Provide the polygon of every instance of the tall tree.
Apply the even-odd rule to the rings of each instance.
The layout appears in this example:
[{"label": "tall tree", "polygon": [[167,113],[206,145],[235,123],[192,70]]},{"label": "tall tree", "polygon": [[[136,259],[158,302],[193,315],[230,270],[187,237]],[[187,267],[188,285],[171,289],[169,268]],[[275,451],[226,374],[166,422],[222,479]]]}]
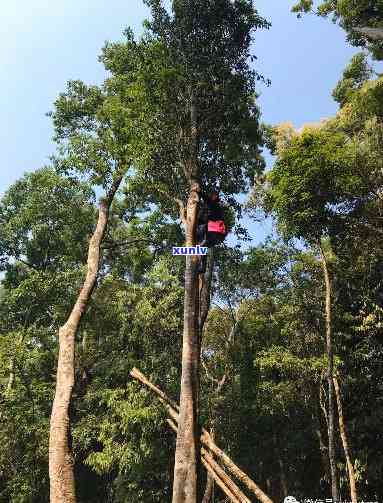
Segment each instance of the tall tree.
[{"label": "tall tree", "polygon": [[75,303],[66,321],[59,329],[59,353],[58,357],[56,391],[52,409],[50,428],[49,454],[50,498],[52,503],[65,502],[72,503],[76,501],[74,471],[70,434],[70,407],[74,383],[75,361],[75,337],[95,286],[101,261],[101,244],[104,238],[108,223],[111,205],[124,176],[131,164],[131,153],[128,148],[129,137],[122,121],[116,125],[116,116],[119,112],[118,108],[113,106],[113,98],[96,87],[88,87],[78,81],[68,83],[68,91],[60,96],[55,103],[55,109],[52,114],[60,156],[56,162],[58,170],[67,173],[88,175],[91,182],[101,185],[106,189],[106,196],[100,199],[97,223],[89,242],[85,279]]},{"label": "tall tree", "polygon": [[118,176],[114,181],[105,199],[100,202],[98,221],[94,232],[89,243],[86,278],[73,308],[66,322],[59,330],[59,352],[57,368],[57,374],[56,391],[52,409],[50,428],[49,461],[49,470],[51,486],[50,499],[52,503],[65,502],[72,503],[76,501],[75,492],[74,463],[69,442],[70,430],[69,411],[74,383],[75,355],[75,337],[82,317],[87,307],[90,297],[95,286],[100,265],[100,256],[101,244],[105,234],[109,216],[110,207],[116,192],[121,182],[122,177]]},{"label": "tall tree", "polygon": [[[250,0],[235,1],[177,0],[172,3],[172,13],[168,12],[159,0],[146,0],[153,15],[144,38],[137,44],[128,31],[126,44],[114,44],[106,46],[103,57],[106,67],[114,73],[116,85],[128,87],[127,99],[133,97],[142,112],[136,125],[148,144],[155,144],[155,152],[137,173],[136,184],[166,210],[176,201],[181,211],[181,217],[185,224],[186,244],[194,245],[198,205],[201,191],[206,192],[218,182],[224,195],[234,204],[232,196],[245,190],[262,166],[259,149],[260,133],[258,121],[259,113],[255,103],[255,85],[258,75],[249,65],[251,39],[253,30],[268,25],[257,13]],[[198,405],[200,342],[198,323],[198,292],[197,257],[188,257],[186,261],[180,415],[177,439],[173,494],[173,503],[195,502],[197,498],[198,458]],[[135,64],[134,83],[129,79],[127,70]]]},{"label": "tall tree", "polygon": [[329,457],[331,473],[332,495],[334,501],[339,501],[339,490],[336,464],[335,441],[335,403],[333,378],[334,358],[331,311],[332,282],[329,269],[329,262],[322,246],[322,239],[329,235],[330,231],[336,224],[339,212],[342,212],[342,204],[346,199],[345,186],[353,182],[353,168],[355,164],[355,154],[348,144],[346,136],[317,126],[304,129],[300,134],[284,130],[278,131],[285,139],[285,143],[279,149],[279,157],[268,178],[270,185],[267,195],[267,205],[275,212],[281,229],[286,236],[303,239],[318,250],[323,269],[325,292],[326,345],[328,366],[327,371],[328,395],[328,425]]},{"label": "tall tree", "polygon": [[335,502],[339,500],[339,494],[336,459],[335,438],[336,427],[335,420],[336,415],[335,410],[334,379],[334,360],[333,337],[332,302],[333,292],[331,274],[329,268],[329,261],[321,242],[319,240],[318,245],[320,255],[320,259],[323,270],[325,289],[325,314],[327,365],[328,399],[328,426],[329,448],[329,457],[331,477],[331,482],[332,496]]},{"label": "tall tree", "polygon": [[[0,203],[1,236],[0,253],[1,268],[6,272],[3,283],[8,293],[1,307],[1,327],[3,355],[9,355],[9,373],[7,377],[7,392],[4,396],[4,408],[1,412],[4,452],[1,472],[5,474],[14,473],[1,482],[1,493],[11,501],[14,497],[12,488],[17,492],[18,484],[21,501],[35,501],[46,498],[47,488],[44,482],[46,475],[40,471],[42,467],[47,470],[47,430],[49,402],[52,392],[50,373],[53,372],[54,352],[54,328],[57,322],[62,321],[75,294],[79,268],[83,265],[85,258],[86,236],[92,229],[94,210],[92,202],[92,192],[87,185],[58,175],[53,169],[45,168],[24,176],[8,189]],[[8,373],[8,364],[3,369]],[[30,468],[35,463],[35,469]]]},{"label": "tall tree", "polygon": [[[129,224],[113,218],[103,245],[106,256],[91,303],[76,338],[75,384],[71,408],[71,426],[75,459],[76,493],[80,501],[101,501],[113,497],[116,501],[133,500],[140,494],[141,501],[158,502],[169,496],[172,449],[172,438],[162,434],[161,415],[135,387],[126,385],[130,368],[138,364],[145,370],[170,380],[176,389],[178,335],[181,324],[179,307],[182,301],[182,290],[179,283],[181,265],[167,257],[166,261],[161,260],[162,252],[145,245],[148,235],[162,245],[167,238],[169,245],[180,239],[180,230],[169,224],[162,227],[153,214],[148,222],[135,218]],[[49,502],[48,455],[49,414],[54,390],[57,328],[65,322],[83,280],[82,272],[87,260],[87,243],[94,226],[95,208],[88,199],[93,195],[89,188],[71,178],[58,176],[53,170],[44,169],[23,178],[8,190],[0,204],[2,228],[2,260],[7,273],[3,283],[7,293],[0,303],[0,384],[1,388],[0,413],[2,452],[0,456],[0,501]],[[11,381],[10,365],[13,361],[12,390],[2,388]],[[111,430],[119,433],[111,437]],[[157,267],[150,270],[154,261]]]}]

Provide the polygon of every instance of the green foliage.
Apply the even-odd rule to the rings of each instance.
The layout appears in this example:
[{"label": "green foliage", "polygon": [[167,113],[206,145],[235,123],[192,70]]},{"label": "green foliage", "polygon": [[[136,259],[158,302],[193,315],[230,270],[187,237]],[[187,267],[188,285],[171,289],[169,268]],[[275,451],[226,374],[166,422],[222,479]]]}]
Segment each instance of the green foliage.
[{"label": "green foliage", "polygon": [[14,184],[6,193],[2,199],[0,207],[0,261],[4,265],[11,257],[16,260],[21,259],[36,270],[59,269],[79,262],[83,262],[86,256],[86,237],[92,228],[94,217],[94,209],[92,203],[93,194],[88,186],[71,179],[61,177],[49,168],[43,168],[25,176]]},{"label": "green foliage", "polygon": [[67,86],[67,91],[61,94],[54,104],[54,111],[49,114],[52,118],[55,132],[55,139],[58,145],[58,154],[54,159],[57,170],[62,173],[74,175],[78,174],[83,177],[87,176],[91,184],[99,185],[106,189],[117,175],[124,175],[131,166],[134,155],[134,140],[132,133],[132,124],[129,114],[125,113],[118,97],[113,94],[109,95],[105,90],[95,86],[86,86],[82,81],[70,81]]},{"label": "green foliage", "polygon": [[[298,248],[277,239],[255,246],[216,249],[212,307],[203,333],[200,406],[204,426],[213,428],[218,444],[278,502],[286,496],[284,486],[300,500],[306,497],[327,498],[329,491],[318,438],[326,439],[326,421],[321,409],[327,399],[322,383],[327,362],[324,357],[323,278],[317,255],[304,246],[321,238],[333,277],[333,316],[335,367],[342,387],[345,418],[355,461],[360,499],[380,501],[382,464],[376,439],[382,420],[382,291],[383,235],[381,228],[383,78],[373,80],[365,56],[355,56],[333,94],[342,106],[336,117],[297,132],[290,123],[260,127],[255,87],[259,74],[249,66],[253,30],[268,27],[249,1],[174,0],[172,12],[164,10],[158,0],[147,0],[152,14],[143,37],[136,41],[128,29],[122,42],[106,44],[100,58],[110,75],[100,87],[72,81],[56,101],[52,115],[58,147],[53,168],[44,168],[19,179],[0,200],[0,259],[3,272],[0,297],[0,503],[39,503],[48,501],[48,430],[57,359],[57,332],[77,294],[84,272],[88,240],[95,222],[94,192],[108,188],[117,175],[125,175],[124,185],[112,207],[98,282],[76,338],[75,386],[70,410],[78,503],[170,502],[175,436],[166,426],[164,409],[129,376],[135,365],[176,400],[179,394],[184,264],[170,257],[170,246],[184,243],[175,199],[185,202],[190,180],[190,110],[192,99],[197,105],[199,175],[205,189],[219,182],[226,201],[234,203],[227,220],[235,228],[235,214],[241,211],[233,196],[247,191],[257,176],[252,202],[276,217],[281,238],[301,238]],[[318,7],[319,15],[332,15],[349,33],[353,44],[366,43],[352,31],[356,25],[379,26],[380,6],[375,2],[325,2]],[[261,150],[263,140],[277,157],[276,164],[263,180]],[[342,483],[342,499],[349,499],[342,448],[338,437],[336,448]],[[314,2],[302,1],[295,11],[310,12]],[[369,46],[378,58],[380,45]]]},{"label": "green foliage", "polygon": [[262,142],[259,124],[259,112],[255,102],[255,85],[258,75],[249,65],[251,34],[254,29],[268,26],[248,1],[232,3],[227,0],[213,3],[202,0],[197,6],[194,2],[175,2],[172,16],[157,2],[148,2],[152,15],[152,20],[146,23],[147,30],[143,38],[136,43],[130,31],[126,32],[126,42],[105,45],[101,58],[105,66],[113,75],[107,82],[107,88],[120,95],[124,108],[138,111],[134,117],[134,129],[139,136],[137,140],[144,155],[144,162],[137,162],[136,188],[167,212],[176,198],[186,200],[190,181],[189,164],[191,152],[190,113],[191,99],[195,100],[197,111],[199,177],[205,190],[219,182],[222,191],[228,198],[245,190],[255,173],[264,168],[258,145]]},{"label": "green foliage", "polygon": [[342,133],[315,127],[303,129],[300,134],[296,134],[280,154],[273,168],[268,175],[269,188],[265,198],[265,211],[275,211],[281,230],[286,237],[302,238],[310,242],[317,242],[320,237],[327,234],[338,214],[348,211],[345,194],[350,185],[356,191],[358,180],[353,174],[353,167],[355,163],[355,151],[349,144],[346,136]]},{"label": "green foliage", "polygon": [[370,79],[372,75],[372,70],[368,63],[366,55],[363,53],[359,53],[352,57],[350,64],[344,70],[342,79],[339,81],[332,94],[335,100],[342,106],[349,100],[356,90],[358,90],[362,87],[364,83]]}]

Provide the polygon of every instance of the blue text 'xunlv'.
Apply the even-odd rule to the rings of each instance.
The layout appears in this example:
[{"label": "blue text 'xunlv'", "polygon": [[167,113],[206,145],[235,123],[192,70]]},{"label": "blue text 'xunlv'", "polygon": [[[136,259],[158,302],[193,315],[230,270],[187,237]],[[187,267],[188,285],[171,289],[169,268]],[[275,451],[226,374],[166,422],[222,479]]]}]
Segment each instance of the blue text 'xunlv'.
[{"label": "blue text 'xunlv'", "polygon": [[172,254],[175,255],[207,255],[208,253],[208,247],[205,247],[197,245],[198,246],[180,247],[173,247],[173,251]]}]

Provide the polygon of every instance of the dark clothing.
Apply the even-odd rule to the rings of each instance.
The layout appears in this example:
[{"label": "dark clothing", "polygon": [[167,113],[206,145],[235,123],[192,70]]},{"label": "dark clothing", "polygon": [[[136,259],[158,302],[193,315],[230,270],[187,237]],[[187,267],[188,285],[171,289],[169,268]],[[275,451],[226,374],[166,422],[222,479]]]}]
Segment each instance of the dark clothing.
[{"label": "dark clothing", "polygon": [[208,201],[202,201],[198,212],[197,235],[197,243],[203,246],[212,247],[224,241],[225,234],[214,232],[208,232],[208,222],[224,221],[224,211],[219,201],[206,200]]},{"label": "dark clothing", "polygon": [[202,202],[198,212],[198,224],[206,224],[210,221],[215,221],[224,220],[224,212],[222,207],[218,201],[207,201],[206,203]]},{"label": "dark clothing", "polygon": [[216,202],[208,202],[207,207],[207,213],[208,221],[215,221],[224,220],[224,212],[222,207],[218,201],[214,201]]},{"label": "dark clothing", "polygon": [[208,231],[207,233],[206,246],[210,247],[215,246],[223,242],[226,236],[227,235],[215,232]]},{"label": "dark clothing", "polygon": [[207,245],[207,223],[197,224],[196,237],[197,243],[203,246]]}]

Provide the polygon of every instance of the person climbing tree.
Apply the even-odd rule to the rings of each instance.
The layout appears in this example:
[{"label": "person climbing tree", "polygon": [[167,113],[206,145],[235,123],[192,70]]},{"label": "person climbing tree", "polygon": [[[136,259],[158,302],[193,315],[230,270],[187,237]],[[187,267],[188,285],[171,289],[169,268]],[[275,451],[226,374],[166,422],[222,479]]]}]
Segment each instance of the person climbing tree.
[{"label": "person climbing tree", "polygon": [[202,203],[200,206],[198,214],[197,241],[199,245],[214,246],[220,243],[225,239],[227,232],[225,221],[224,210],[220,202],[218,191],[211,191],[206,198],[201,194]]},{"label": "person climbing tree", "polygon": [[[224,241],[227,234],[227,228],[226,230],[224,210],[221,204],[218,191],[211,191],[206,198],[201,194],[202,203],[200,206],[198,214],[197,237],[197,243],[201,246],[213,247],[218,244]],[[207,257],[206,255],[201,257],[198,272],[200,273],[204,273],[206,269]]]}]

